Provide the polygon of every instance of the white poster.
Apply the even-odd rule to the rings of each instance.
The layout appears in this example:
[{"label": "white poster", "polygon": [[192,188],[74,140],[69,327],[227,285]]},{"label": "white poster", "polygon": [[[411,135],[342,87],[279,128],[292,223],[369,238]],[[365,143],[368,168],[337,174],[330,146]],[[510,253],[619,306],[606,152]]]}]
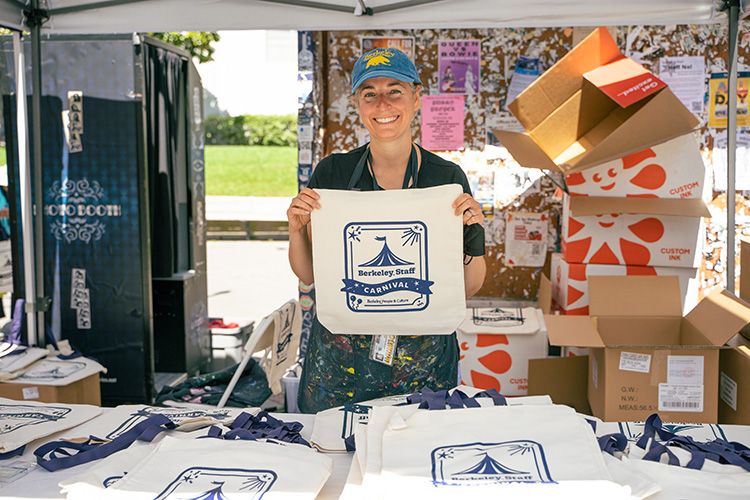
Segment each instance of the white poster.
[{"label": "white poster", "polygon": [[[739,191],[750,190],[750,134],[745,134],[738,131],[736,142],[735,173],[735,189]],[[727,138],[725,134],[715,137],[712,160],[714,183],[714,189],[717,191],[727,191]]]},{"label": "white poster", "polygon": [[510,267],[526,266],[531,267],[540,267],[544,265],[547,249],[547,241],[548,219],[546,214],[534,213],[518,213],[508,212],[506,216],[506,230],[505,253],[506,265]]},{"label": "white poster", "polygon": [[521,56],[516,66],[512,76],[510,84],[508,88],[505,104],[505,108],[507,111],[507,106],[524,90],[539,77],[540,73],[539,66],[539,59]]},{"label": "white poster", "polygon": [[659,78],[667,84],[670,89],[691,112],[698,114],[703,113],[706,90],[705,79],[705,61],[703,56],[682,56],[680,57],[662,57],[659,61]]}]

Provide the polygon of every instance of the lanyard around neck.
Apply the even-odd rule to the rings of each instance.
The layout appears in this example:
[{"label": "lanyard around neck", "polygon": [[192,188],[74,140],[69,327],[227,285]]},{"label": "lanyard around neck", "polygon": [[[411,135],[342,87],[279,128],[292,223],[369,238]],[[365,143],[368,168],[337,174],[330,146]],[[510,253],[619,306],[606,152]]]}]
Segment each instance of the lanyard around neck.
[{"label": "lanyard around neck", "polygon": [[[402,189],[408,189],[411,181],[411,187],[416,187],[418,178],[418,158],[415,146],[412,143],[412,146],[409,163],[406,169]],[[364,170],[370,161],[371,155],[369,144],[364,153],[356,165],[348,185],[348,190],[354,190],[356,185],[358,184],[364,172]],[[371,174],[373,186],[373,190],[383,190],[378,184],[373,171]]]}]

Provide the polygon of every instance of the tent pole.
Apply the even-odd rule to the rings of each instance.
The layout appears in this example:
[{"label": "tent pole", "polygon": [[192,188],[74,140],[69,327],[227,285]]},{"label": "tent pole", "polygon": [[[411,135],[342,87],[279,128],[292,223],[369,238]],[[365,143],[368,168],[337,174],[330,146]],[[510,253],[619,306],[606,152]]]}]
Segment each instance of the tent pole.
[{"label": "tent pole", "polygon": [[728,20],[728,44],[729,48],[728,57],[728,85],[727,148],[727,242],[726,289],[735,294],[735,240],[736,226],[735,221],[736,199],[736,188],[735,184],[737,116],[737,77],[738,59],[737,52],[739,12],[739,0],[730,0]]},{"label": "tent pole", "polygon": [[[38,345],[42,346],[46,345],[45,336],[45,321],[44,317],[47,306],[44,296],[43,222],[44,199],[42,173],[42,159],[41,96],[43,91],[41,81],[41,43],[40,39],[41,19],[37,18],[30,25],[32,65],[31,69],[32,83],[32,132],[34,191],[34,223],[36,286],[36,299],[34,304],[37,315],[37,337]],[[32,12],[39,12],[39,0],[31,0]]]},{"label": "tent pole", "polygon": [[[35,304],[36,296],[34,259],[34,240],[32,236],[32,214],[29,154],[27,115],[27,101],[25,77],[25,61],[21,39],[20,32],[13,32],[14,61],[16,76],[16,94],[17,138],[19,171],[22,249],[24,249],[23,269],[25,297],[26,304]],[[32,307],[26,309],[27,325],[27,343],[32,346],[36,345],[36,315]]]}]

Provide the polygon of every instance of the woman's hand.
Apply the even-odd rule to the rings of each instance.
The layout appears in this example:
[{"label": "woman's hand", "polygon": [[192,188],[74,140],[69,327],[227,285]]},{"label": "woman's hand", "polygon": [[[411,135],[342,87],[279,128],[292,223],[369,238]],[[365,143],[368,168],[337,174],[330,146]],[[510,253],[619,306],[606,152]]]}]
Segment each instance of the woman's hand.
[{"label": "woman's hand", "polygon": [[452,206],[455,210],[455,215],[459,215],[463,214],[463,225],[479,224],[483,224],[485,218],[480,205],[469,193],[462,193],[454,202]]},{"label": "woman's hand", "polygon": [[319,199],[319,195],[312,189],[306,187],[301,190],[297,196],[293,198],[287,211],[287,215],[290,233],[298,232],[307,226],[311,219],[310,215],[312,210],[320,208]]}]

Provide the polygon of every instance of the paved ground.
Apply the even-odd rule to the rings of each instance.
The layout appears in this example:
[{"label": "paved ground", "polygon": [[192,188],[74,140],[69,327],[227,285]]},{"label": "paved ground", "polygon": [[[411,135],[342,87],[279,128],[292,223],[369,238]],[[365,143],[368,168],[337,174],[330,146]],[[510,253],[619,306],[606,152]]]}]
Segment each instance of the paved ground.
[{"label": "paved ground", "polygon": [[[291,298],[297,298],[298,281],[290,269],[287,257],[288,241],[230,240],[209,240],[207,248],[208,284],[208,311],[210,316],[228,319],[254,319],[256,322]],[[208,196],[207,201],[207,220],[262,221],[285,221],[290,198]]]},{"label": "paved ground", "polygon": [[256,323],[266,315],[290,299],[297,298],[298,281],[290,269],[287,258],[288,241],[235,241],[215,240],[207,242],[208,306],[209,316],[227,319],[238,318],[256,319]]}]

